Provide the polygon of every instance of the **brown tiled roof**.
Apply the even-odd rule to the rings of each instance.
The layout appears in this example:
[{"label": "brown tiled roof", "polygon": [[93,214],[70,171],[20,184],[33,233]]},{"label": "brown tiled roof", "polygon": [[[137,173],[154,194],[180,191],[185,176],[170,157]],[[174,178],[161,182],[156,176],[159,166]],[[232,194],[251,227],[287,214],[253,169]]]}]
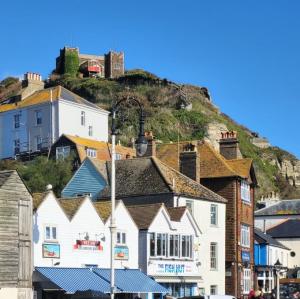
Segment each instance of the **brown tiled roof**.
[{"label": "brown tiled roof", "polygon": [[[137,195],[146,195],[171,193],[180,194],[217,202],[227,202],[224,198],[220,196],[203,186],[199,183],[182,174],[174,169],[163,163],[158,159],[154,157],[148,157],[146,158],[141,158],[122,160],[116,161],[116,196],[120,198]],[[108,184],[103,190],[101,195],[104,199],[110,196],[110,173],[111,163],[107,162],[103,163],[94,161],[90,159],[98,170],[108,182]]]},{"label": "brown tiled roof", "polygon": [[72,219],[83,202],[86,198],[87,197],[77,197],[75,198],[64,198],[58,199],[58,201],[65,213],[69,218],[70,219]]},{"label": "brown tiled roof", "polygon": [[[81,163],[86,157],[86,148],[90,148],[98,150],[97,151],[97,159],[108,161],[106,160],[111,160],[111,146],[108,142],[98,141],[86,138],[78,137],[79,136],[63,135],[75,144]],[[119,145],[116,145],[116,153],[121,155],[122,159],[126,159],[127,154],[130,157],[135,157],[136,155],[135,149],[132,148]]]},{"label": "brown tiled roof", "polygon": [[167,207],[167,209],[171,218],[172,222],[173,221],[179,222],[181,219],[186,210],[186,207],[184,206],[180,207]]},{"label": "brown tiled roof", "polygon": [[[93,204],[100,218],[105,222],[107,221],[110,216],[111,212],[111,201],[96,201],[98,202],[93,202]],[[116,208],[120,202],[118,199],[116,202]]]},{"label": "brown tiled roof", "polygon": [[180,153],[183,150],[184,146],[190,143],[195,144],[198,152],[200,156],[200,177],[203,178],[233,177],[249,178],[252,165],[252,159],[243,159],[227,160],[208,143],[201,141],[186,141],[184,142],[158,145],[156,151],[158,158],[168,165],[172,167],[177,170],[179,169],[179,158],[178,149]]},{"label": "brown tiled roof", "polygon": [[42,193],[34,193],[32,194],[33,200],[33,210],[36,210],[40,205],[43,201],[45,197],[48,193],[49,192],[44,192]]},{"label": "brown tiled roof", "polygon": [[138,227],[140,229],[148,229],[151,224],[153,220],[156,216],[161,207],[165,206],[164,205],[163,203],[157,203],[155,204],[140,205],[128,206],[127,208],[131,216]]}]

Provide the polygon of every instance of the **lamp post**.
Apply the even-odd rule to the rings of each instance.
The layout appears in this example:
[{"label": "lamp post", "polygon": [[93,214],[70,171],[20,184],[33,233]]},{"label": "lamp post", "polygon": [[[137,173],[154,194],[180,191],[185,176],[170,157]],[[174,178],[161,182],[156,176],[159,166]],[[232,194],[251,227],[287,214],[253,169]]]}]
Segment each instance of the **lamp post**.
[{"label": "lamp post", "polygon": [[115,177],[115,144],[116,140],[115,140],[117,132],[116,127],[116,114],[121,103],[126,102],[131,102],[138,105],[139,109],[139,133],[135,143],[137,155],[139,156],[143,156],[147,149],[147,141],[144,136],[144,113],[143,108],[140,102],[135,98],[131,96],[126,96],[118,101],[112,108],[112,120],[111,131],[112,143],[111,166],[111,220],[110,224],[111,242],[111,258],[110,262],[111,270],[111,282],[110,289],[111,299],[114,299],[115,287],[114,255],[115,239],[116,228],[115,213],[115,184],[116,186]]},{"label": "lamp post", "polygon": [[278,258],[276,262],[274,265],[276,272],[276,299],[280,299],[280,288],[279,273],[281,269],[282,265],[279,260]]}]

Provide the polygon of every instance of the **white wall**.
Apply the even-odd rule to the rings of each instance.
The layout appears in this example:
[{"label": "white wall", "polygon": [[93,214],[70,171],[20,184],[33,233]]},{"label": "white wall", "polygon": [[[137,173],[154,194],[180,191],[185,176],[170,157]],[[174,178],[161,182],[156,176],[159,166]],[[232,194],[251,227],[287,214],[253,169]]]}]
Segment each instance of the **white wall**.
[{"label": "white wall", "polygon": [[[33,238],[34,266],[52,266],[58,261],[60,267],[82,267],[86,265],[98,265],[98,267],[106,268],[110,268],[110,239],[109,220],[104,224],[88,198],[84,201],[71,220],[65,214],[52,193],[49,193],[33,216]],[[129,248],[129,260],[116,260],[116,268],[122,268],[125,266],[131,268],[138,268],[138,229],[127,211],[124,205],[121,203],[117,205],[115,213],[117,229],[126,232],[127,236],[127,245]],[[44,258],[42,250],[43,243],[51,243],[45,241],[45,225],[53,225],[57,227],[57,243],[60,244],[60,259]],[[85,248],[85,250],[76,248],[76,240],[83,240],[86,232],[89,236],[89,240],[94,241],[101,241],[102,250],[93,248],[89,249]],[[105,237],[105,241],[100,239]]]},{"label": "white wall", "polygon": [[[77,135],[81,137],[103,141],[108,142],[108,113],[82,105],[63,100],[59,100],[59,136],[55,137],[58,138],[62,134]],[[85,111],[85,126],[81,126],[81,111]],[[93,126],[93,136],[88,136],[89,126]]]},{"label": "white wall", "polygon": [[[199,288],[204,288],[206,294],[210,294],[210,285],[217,285],[218,294],[225,294],[225,230],[226,208],[226,204],[212,202],[203,200],[192,199],[183,197],[179,197],[178,200],[178,206],[182,206],[186,205],[186,200],[193,200],[193,215],[202,233],[199,239],[199,256],[201,264],[200,270],[202,279],[198,284]],[[218,244],[217,270],[210,270],[210,243],[214,242]],[[218,216],[217,226],[212,226],[210,223],[210,208],[211,204],[217,204]],[[177,202],[177,198],[174,198],[174,202]]]},{"label": "white wall", "polygon": [[289,266],[290,252],[288,249],[285,249],[278,247],[268,245],[267,262],[268,265],[273,265],[277,262],[278,258],[280,262],[283,266],[283,267],[287,267]]}]

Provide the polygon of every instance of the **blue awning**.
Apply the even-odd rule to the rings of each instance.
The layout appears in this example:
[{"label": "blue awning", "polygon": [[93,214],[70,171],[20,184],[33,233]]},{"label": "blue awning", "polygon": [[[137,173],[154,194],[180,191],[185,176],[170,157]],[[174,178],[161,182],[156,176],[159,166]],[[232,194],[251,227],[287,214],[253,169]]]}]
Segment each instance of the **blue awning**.
[{"label": "blue awning", "polygon": [[[138,269],[115,269],[115,284],[117,288],[117,292],[130,293],[167,293],[168,290],[149,277]],[[110,269],[93,268],[93,271],[102,278],[110,283]]]},{"label": "blue awning", "polygon": [[68,293],[74,293],[78,291],[88,291],[106,293],[110,293],[110,284],[92,271],[92,269],[86,268],[70,268],[48,267],[37,267],[34,269],[44,276],[60,288],[64,290]]},{"label": "blue awning", "polygon": [[[68,293],[72,293],[73,294],[77,292],[86,291],[105,293],[110,293],[110,269],[92,268],[71,268],[49,267],[37,267],[34,269],[60,288],[64,290]],[[116,292],[125,293],[167,293],[168,290],[149,277],[138,269],[115,269],[115,280]]]}]

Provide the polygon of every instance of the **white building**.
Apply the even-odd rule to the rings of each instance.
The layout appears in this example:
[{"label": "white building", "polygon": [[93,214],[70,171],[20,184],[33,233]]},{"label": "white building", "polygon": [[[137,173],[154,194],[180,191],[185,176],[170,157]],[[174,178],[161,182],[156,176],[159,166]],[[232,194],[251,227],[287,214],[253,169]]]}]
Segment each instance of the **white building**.
[{"label": "white building", "polygon": [[157,204],[141,205],[127,207],[130,213],[140,229],[139,246],[139,260],[140,268],[148,275],[152,276],[158,282],[164,286],[169,290],[170,295],[177,297],[190,296],[199,294],[199,282],[201,285],[202,275],[200,256],[205,254],[199,241],[199,237],[201,233],[194,219],[186,207],[174,208],[166,208],[164,204],[158,203]]},{"label": "white building", "polygon": [[[52,191],[34,195],[33,238],[34,266],[43,267],[50,267],[54,266],[67,267],[91,267],[110,268],[110,232],[109,228],[110,218],[110,202],[94,203],[87,197],[82,197],[70,199],[57,199]],[[115,210],[117,230],[115,256],[116,261],[115,264],[116,268],[122,268],[127,267],[133,269],[138,269],[138,228],[122,202],[118,201]]]},{"label": "white building", "polygon": [[[27,96],[18,100],[8,100],[0,104],[0,159],[13,157],[19,154],[37,152],[49,149],[52,144],[63,134],[67,134],[102,141],[108,141],[108,116],[109,112],[102,109],[90,102],[76,95],[70,91],[60,86],[45,89],[41,89],[41,81],[41,76],[36,76],[28,79],[29,74],[27,74],[24,81],[28,83],[23,93]],[[26,93],[26,89],[30,89],[31,93]],[[35,86],[40,90],[34,91]]]}]

